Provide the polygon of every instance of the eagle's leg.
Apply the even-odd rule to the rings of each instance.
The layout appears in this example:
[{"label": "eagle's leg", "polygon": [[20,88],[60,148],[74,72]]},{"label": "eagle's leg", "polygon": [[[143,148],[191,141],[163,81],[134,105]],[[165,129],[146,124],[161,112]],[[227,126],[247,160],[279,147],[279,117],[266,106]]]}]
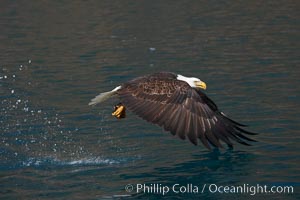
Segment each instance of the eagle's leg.
[{"label": "eagle's leg", "polygon": [[120,103],[114,106],[114,113],[113,111],[112,115],[119,119],[127,117],[126,116],[126,110],[125,106],[121,103]]}]

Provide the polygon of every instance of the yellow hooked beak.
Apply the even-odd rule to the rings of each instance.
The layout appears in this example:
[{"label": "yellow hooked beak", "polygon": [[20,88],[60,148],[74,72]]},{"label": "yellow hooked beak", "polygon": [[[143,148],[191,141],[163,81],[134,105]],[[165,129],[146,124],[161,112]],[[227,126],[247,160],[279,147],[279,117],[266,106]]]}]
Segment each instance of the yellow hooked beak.
[{"label": "yellow hooked beak", "polygon": [[205,82],[201,81],[195,81],[195,84],[197,88],[200,88],[206,90],[207,87]]}]

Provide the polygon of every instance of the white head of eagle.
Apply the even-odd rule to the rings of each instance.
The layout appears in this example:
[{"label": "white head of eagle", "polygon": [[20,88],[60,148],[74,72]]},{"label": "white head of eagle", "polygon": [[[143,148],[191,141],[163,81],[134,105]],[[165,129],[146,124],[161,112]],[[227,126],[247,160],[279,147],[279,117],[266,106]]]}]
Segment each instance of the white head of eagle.
[{"label": "white head of eagle", "polygon": [[201,88],[205,90],[206,89],[206,85],[205,82],[201,81],[199,78],[191,77],[186,77],[182,75],[178,74],[177,76],[177,80],[183,81],[189,84],[191,87],[196,88]]}]

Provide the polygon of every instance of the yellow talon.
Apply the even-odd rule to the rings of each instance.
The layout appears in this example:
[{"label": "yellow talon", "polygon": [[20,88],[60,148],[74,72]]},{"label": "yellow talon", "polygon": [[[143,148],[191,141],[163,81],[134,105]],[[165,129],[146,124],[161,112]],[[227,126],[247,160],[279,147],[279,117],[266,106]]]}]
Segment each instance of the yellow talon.
[{"label": "yellow talon", "polygon": [[119,104],[115,106],[114,109],[114,113],[113,111],[112,116],[114,116],[119,119],[127,117],[126,116],[126,111],[125,113],[126,109],[125,106],[121,105],[123,104]]}]

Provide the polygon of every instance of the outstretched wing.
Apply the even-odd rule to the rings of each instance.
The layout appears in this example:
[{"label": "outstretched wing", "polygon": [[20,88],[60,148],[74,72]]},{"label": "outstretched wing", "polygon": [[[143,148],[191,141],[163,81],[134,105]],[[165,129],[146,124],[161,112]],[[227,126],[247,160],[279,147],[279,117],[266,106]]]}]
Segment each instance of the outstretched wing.
[{"label": "outstretched wing", "polygon": [[243,134],[254,134],[239,127],[244,125],[242,125],[228,118],[218,110],[217,106],[203,93],[199,90],[192,88],[185,82],[170,78],[162,80],[163,79],[153,77],[143,77],[129,82],[123,85],[121,89],[117,91],[122,102],[126,106],[134,113],[146,120],[162,127],[167,131],[168,131],[182,139],[188,138],[194,145],[198,145],[198,138],[209,150],[211,146],[218,147],[222,147],[221,141],[232,147],[232,140],[245,145],[250,145],[245,141],[254,141]]}]

